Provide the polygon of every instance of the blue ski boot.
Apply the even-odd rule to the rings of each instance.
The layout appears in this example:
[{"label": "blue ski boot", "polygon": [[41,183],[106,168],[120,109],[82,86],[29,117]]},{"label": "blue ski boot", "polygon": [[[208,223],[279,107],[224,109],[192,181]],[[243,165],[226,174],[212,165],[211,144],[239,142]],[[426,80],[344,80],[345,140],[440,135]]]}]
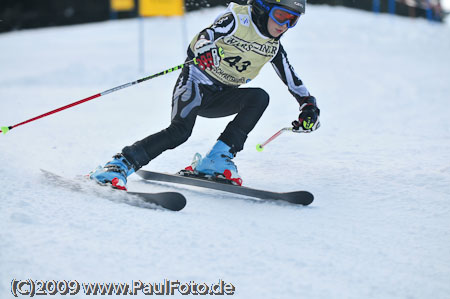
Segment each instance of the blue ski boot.
[{"label": "blue ski boot", "polygon": [[[202,158],[200,154],[196,154],[191,169],[196,173],[207,176],[211,176],[215,178],[224,179],[228,181],[232,184],[242,186],[242,180],[238,173],[236,166],[232,160],[234,157],[233,153],[230,152],[230,147],[223,142],[219,140],[217,142],[206,156],[207,157]],[[188,170],[189,166],[186,170]]]},{"label": "blue ski boot", "polygon": [[135,172],[135,171],[131,163],[120,153],[114,156],[113,155],[113,160],[109,162],[103,167],[100,166],[89,174],[89,178],[101,184],[111,184],[113,188],[127,191],[126,185],[128,176]]}]

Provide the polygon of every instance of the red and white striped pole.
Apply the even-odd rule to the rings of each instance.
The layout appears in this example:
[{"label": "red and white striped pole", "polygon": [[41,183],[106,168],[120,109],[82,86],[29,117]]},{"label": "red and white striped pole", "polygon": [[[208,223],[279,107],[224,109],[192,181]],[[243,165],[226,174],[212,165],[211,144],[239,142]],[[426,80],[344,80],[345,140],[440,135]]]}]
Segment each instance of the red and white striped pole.
[{"label": "red and white striped pole", "polygon": [[257,144],[256,149],[258,152],[262,152],[267,144],[271,142],[279,136],[284,132],[288,131],[296,133],[307,133],[307,131],[299,131],[295,130],[291,127],[285,127],[280,130],[264,142],[260,144]]},{"label": "red and white striped pole", "polygon": [[197,64],[196,58],[184,63],[161,72],[150,76],[139,79],[135,81],[131,82],[115,87],[94,95],[67,105],[56,109],[35,117],[12,126],[4,126],[0,127],[0,133],[6,134],[8,132],[12,129],[45,117],[61,111],[65,110],[83,103],[94,99],[108,94],[128,87],[154,78],[181,69],[185,66],[192,64]]},{"label": "red and white striped pole", "polygon": [[259,152],[263,151],[264,147],[269,143],[275,139],[279,136],[284,132],[287,131],[291,131],[293,130],[292,127],[285,127],[287,128],[283,128],[276,133],[264,142],[261,144],[257,144],[256,148]]}]

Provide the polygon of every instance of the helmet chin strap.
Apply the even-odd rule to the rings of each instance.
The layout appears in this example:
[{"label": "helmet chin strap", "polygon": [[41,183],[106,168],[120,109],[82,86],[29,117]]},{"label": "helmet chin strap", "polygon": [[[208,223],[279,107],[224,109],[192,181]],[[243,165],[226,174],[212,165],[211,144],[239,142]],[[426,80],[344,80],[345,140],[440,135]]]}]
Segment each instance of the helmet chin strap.
[{"label": "helmet chin strap", "polygon": [[[254,22],[261,33],[265,36],[271,38],[276,38],[272,36],[271,35],[268,30],[268,21],[269,15],[261,16],[257,16],[252,10],[251,14],[253,22]],[[280,35],[277,39],[282,36]]]}]

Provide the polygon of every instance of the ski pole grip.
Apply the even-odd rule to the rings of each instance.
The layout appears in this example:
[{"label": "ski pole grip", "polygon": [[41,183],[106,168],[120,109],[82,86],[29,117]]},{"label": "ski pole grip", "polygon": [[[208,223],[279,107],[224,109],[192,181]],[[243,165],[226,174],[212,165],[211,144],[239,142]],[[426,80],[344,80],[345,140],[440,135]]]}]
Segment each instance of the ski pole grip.
[{"label": "ski pole grip", "polygon": [[218,52],[221,58],[223,59],[225,56],[224,51],[222,47],[219,47],[218,50]]},{"label": "ski pole grip", "polygon": [[5,126],[4,126],[0,128],[1,129],[0,132],[1,133],[5,134],[9,132],[10,128]]}]

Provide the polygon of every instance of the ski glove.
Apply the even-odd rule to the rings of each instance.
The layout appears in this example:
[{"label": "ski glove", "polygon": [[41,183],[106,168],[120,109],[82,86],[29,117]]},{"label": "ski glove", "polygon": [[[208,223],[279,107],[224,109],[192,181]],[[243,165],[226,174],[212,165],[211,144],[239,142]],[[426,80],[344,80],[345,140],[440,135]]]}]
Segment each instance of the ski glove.
[{"label": "ski glove", "polygon": [[301,132],[308,133],[314,131],[320,127],[320,122],[319,118],[320,114],[320,110],[317,106],[315,97],[311,96],[304,96],[306,97],[301,97],[298,101],[300,105],[300,113],[298,119],[292,122],[294,132]]},{"label": "ski glove", "polygon": [[221,57],[219,50],[213,41],[208,40],[202,38],[197,41],[194,46],[194,52],[196,64],[203,70],[207,69],[211,69],[212,66],[217,67],[219,66]]}]

